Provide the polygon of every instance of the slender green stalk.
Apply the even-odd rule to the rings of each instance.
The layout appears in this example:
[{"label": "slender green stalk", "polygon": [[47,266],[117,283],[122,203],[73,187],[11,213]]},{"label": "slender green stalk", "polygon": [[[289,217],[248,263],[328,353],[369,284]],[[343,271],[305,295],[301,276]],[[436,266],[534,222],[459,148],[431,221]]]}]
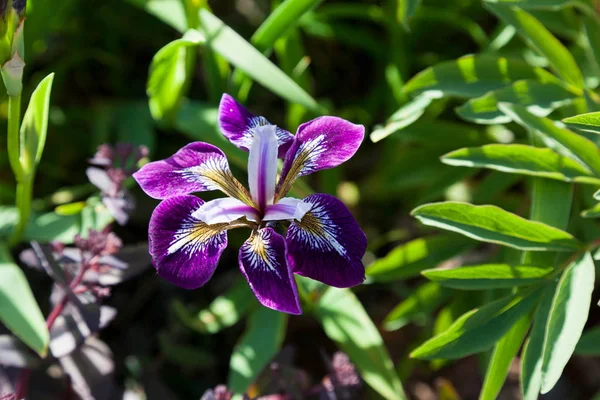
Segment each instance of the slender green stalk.
[{"label": "slender green stalk", "polygon": [[19,158],[20,153],[19,142],[20,111],[21,97],[20,96],[9,96],[8,111],[9,112],[8,119],[8,153],[10,164],[17,181],[19,181],[23,173],[22,167]]}]

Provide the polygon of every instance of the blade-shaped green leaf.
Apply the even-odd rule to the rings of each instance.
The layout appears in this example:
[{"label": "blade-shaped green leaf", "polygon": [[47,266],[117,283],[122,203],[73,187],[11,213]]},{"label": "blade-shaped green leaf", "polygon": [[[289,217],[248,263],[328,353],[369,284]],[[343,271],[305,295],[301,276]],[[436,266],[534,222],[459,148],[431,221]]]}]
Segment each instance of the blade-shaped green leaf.
[{"label": "blade-shaped green leaf", "polygon": [[187,326],[201,333],[208,333],[212,334],[217,333],[226,328],[234,325],[243,317],[250,312],[251,307],[257,304],[247,282],[240,278],[233,286],[212,301],[209,306],[199,311],[196,315],[192,315],[185,308],[184,303],[173,303],[175,312],[180,316]]},{"label": "blade-shaped green leaf", "polygon": [[584,85],[583,78],[580,70],[572,55],[560,41],[550,33],[546,27],[535,17],[522,9],[510,5],[500,4],[485,3],[486,7],[507,23],[515,27],[517,31],[531,48],[539,53],[546,58],[555,72],[567,82],[575,86],[576,88],[583,89]]},{"label": "blade-shaped green leaf", "polygon": [[469,311],[456,320],[446,331],[430,339],[413,351],[411,357],[422,359],[436,359],[440,358],[451,359],[459,358],[486,350],[493,346],[511,327],[532,309],[539,299],[539,292],[510,296],[497,300],[480,308]]},{"label": "blade-shaped green leaf", "polygon": [[426,317],[446,301],[449,299],[452,293],[451,291],[442,287],[436,283],[430,282],[420,286],[412,293],[392,310],[384,319],[384,328],[389,331],[400,329],[410,323],[422,317]]},{"label": "blade-shaped green leaf", "polygon": [[521,367],[521,390],[523,394],[524,400],[538,400],[542,379],[542,370],[541,370],[543,358],[544,338],[553,297],[556,285],[552,284],[544,289],[541,298],[534,315],[534,320],[530,336],[526,341],[524,347],[522,354]]},{"label": "blade-shaped green leaf", "polygon": [[578,115],[571,117],[566,118],[562,120],[564,123],[570,127],[576,128],[584,131],[593,133],[600,134],[600,112],[592,112]]},{"label": "blade-shaped green leaf", "polygon": [[315,315],[322,325],[328,337],[332,339],[351,359],[356,366],[365,382],[385,399],[392,400],[399,400],[406,399],[402,386],[379,332],[360,302],[350,290],[346,289],[329,288],[319,301],[314,310]]},{"label": "blade-shaped green leaf", "polygon": [[284,36],[287,32],[295,27],[303,15],[318,6],[324,0],[286,0],[272,12],[256,31],[250,40],[258,50],[265,52],[272,47],[276,40]]},{"label": "blade-shaped green leaf", "polygon": [[54,75],[52,72],[40,82],[30,98],[29,105],[24,115],[20,133],[20,141],[21,149],[20,154],[21,162],[26,173],[30,173],[38,164],[41,158],[44,148],[46,140],[48,124],[48,117],[50,101],[50,96]]},{"label": "blade-shaped green leaf", "polygon": [[541,68],[532,67],[521,60],[510,60],[506,58],[487,55],[468,55],[452,61],[446,61],[422,71],[408,81],[404,87],[404,91],[411,94],[424,93],[436,97],[442,95],[464,97],[468,98],[481,96],[490,91],[500,89],[515,81],[526,79],[549,81],[555,77]]},{"label": "blade-shaped green leaf", "polygon": [[505,103],[500,103],[499,106],[502,111],[509,116],[516,122],[527,128],[532,129],[539,133],[547,144],[552,147],[584,165],[596,174],[596,176],[600,176],[600,149],[591,141],[567,129],[559,127],[550,118],[539,117],[532,114],[524,107],[518,105]]},{"label": "blade-shaped green leaf", "polygon": [[188,52],[191,47],[204,43],[204,37],[198,31],[190,30],[180,39],[174,40],[159,50],[152,59],[147,86],[147,92],[151,112],[154,119],[160,120],[165,117],[174,116],[182,97],[185,93],[189,84],[189,79],[187,67]]},{"label": "blade-shaped green leaf", "polygon": [[521,286],[534,284],[542,282],[542,278],[546,276],[554,270],[550,267],[544,267],[520,265],[498,264],[483,264],[485,265],[467,266],[451,269],[432,269],[423,271],[422,274],[427,278],[438,283],[443,286],[460,289],[473,290],[480,290],[500,288],[511,288],[517,286]]},{"label": "blade-shaped green leaf", "polygon": [[260,52],[214,15],[208,11],[203,9],[200,13],[201,22],[207,37],[207,44],[231,63],[274,93],[291,102],[303,105],[311,110],[320,111],[320,107],[314,99],[295,82]]},{"label": "blade-shaped green leaf", "polygon": [[589,329],[583,333],[575,349],[575,353],[581,355],[592,356],[596,356],[600,355],[600,327],[596,327]]},{"label": "blade-shaped green leaf", "polygon": [[581,336],[588,317],[594,287],[595,273],[595,265],[590,253],[586,252],[566,268],[559,282],[553,299],[545,335],[542,368],[542,379],[541,394],[547,393],[553,388],[562,374],[563,370],[574,351]]},{"label": "blade-shaped green leaf", "polygon": [[22,271],[13,261],[7,248],[4,243],[0,243],[0,321],[13,333],[26,344],[43,357],[46,355],[49,342],[49,335],[45,320],[34,297],[26,278]]},{"label": "blade-shaped green leaf", "polygon": [[396,132],[397,132],[417,121],[424,113],[426,109],[432,101],[433,98],[425,94],[413,98],[413,100],[403,106],[392,115],[384,126],[377,127],[370,135],[370,141],[377,142]]},{"label": "blade-shaped green leaf", "polygon": [[595,199],[600,201],[600,190],[599,190],[595,192],[593,196],[594,198]]},{"label": "blade-shaped green leaf", "polygon": [[566,232],[538,222],[530,221],[495,206],[488,205],[482,206],[476,206],[471,204],[458,202],[429,203],[416,208],[410,213],[424,224],[457,232],[480,241],[502,244],[522,250],[541,251],[547,250],[566,251],[577,250],[581,245],[573,236]]},{"label": "blade-shaped green leaf", "polygon": [[531,323],[532,318],[530,314],[524,314],[510,329],[495,347],[491,357],[489,361],[483,385],[479,398],[479,400],[495,400],[500,392],[508,374],[511,363],[519,350],[524,340]]},{"label": "blade-shaped green leaf", "polygon": [[600,203],[597,204],[589,209],[587,209],[581,212],[581,216],[584,218],[600,218]]},{"label": "blade-shaped green leaf", "polygon": [[161,20],[168,25],[182,33],[186,30],[188,26],[185,13],[185,9],[182,0],[127,0],[128,2],[146,10],[150,14]]},{"label": "blade-shaped green leaf", "polygon": [[268,363],[278,352],[284,339],[287,325],[287,314],[272,310],[265,307],[259,307],[249,316],[247,329],[235,347],[230,360],[230,369],[228,381],[228,388],[238,394],[244,394]]},{"label": "blade-shaped green leaf", "polygon": [[402,23],[406,27],[408,27],[409,18],[413,17],[422,0],[397,0],[397,18],[398,22]]},{"label": "blade-shaped green leaf", "polygon": [[545,116],[557,108],[570,103],[581,96],[574,91],[566,88],[558,82],[557,78],[553,77],[548,81],[524,80],[518,81],[506,87],[487,93],[480,97],[472,99],[456,109],[457,114],[464,119],[482,124],[494,124],[510,122],[510,118],[498,109],[498,102],[505,102],[518,104],[526,106],[528,110],[536,115]]},{"label": "blade-shaped green leaf", "polygon": [[518,6],[525,9],[559,9],[571,5],[576,2],[573,0],[484,0],[485,2],[492,3],[497,3],[507,5],[511,5]]},{"label": "blade-shaped green leaf", "polygon": [[487,168],[504,172],[535,176],[570,182],[579,182],[600,185],[600,178],[596,177],[586,168],[570,158],[562,156],[549,149],[517,144],[506,145],[502,144],[492,144],[479,147],[460,149],[444,155],[441,159],[445,164],[457,166]]},{"label": "blade-shaped green leaf", "polygon": [[435,267],[440,263],[475,246],[476,242],[457,235],[439,234],[441,235],[419,238],[403,244],[390,251],[386,256],[373,262],[366,270],[366,275],[374,281],[381,282],[385,282],[417,276],[423,269]]},{"label": "blade-shaped green leaf", "polygon": [[585,37],[588,40],[585,47],[588,58],[596,71],[600,71],[600,21],[597,15],[589,15],[586,12],[582,17],[584,27]]}]

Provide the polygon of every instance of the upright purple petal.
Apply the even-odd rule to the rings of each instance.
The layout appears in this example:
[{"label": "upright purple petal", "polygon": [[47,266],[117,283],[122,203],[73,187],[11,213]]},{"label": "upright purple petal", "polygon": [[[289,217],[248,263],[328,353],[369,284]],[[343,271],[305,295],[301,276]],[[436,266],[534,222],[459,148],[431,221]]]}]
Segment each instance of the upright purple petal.
[{"label": "upright purple petal", "polygon": [[255,133],[248,160],[248,175],[250,191],[253,199],[259,210],[264,210],[266,206],[273,203],[276,183],[277,167],[277,139],[274,126],[268,125],[255,128]]},{"label": "upright purple petal", "polygon": [[316,171],[336,167],[351,158],[358,149],[364,137],[364,126],[354,124],[338,117],[324,116],[305,123],[300,126],[293,142],[286,156],[279,184],[277,197],[281,199],[289,190],[293,182],[297,177],[309,174]]},{"label": "upright purple petal", "polygon": [[317,280],[331,286],[342,288],[354,286],[362,283],[365,277],[365,269],[361,261],[366,249],[367,242],[366,237],[349,211],[343,203],[335,197],[325,194],[313,194],[302,200],[312,206],[300,222],[293,222],[288,229],[286,240],[288,252],[287,257],[294,273]]},{"label": "upright purple petal", "polygon": [[[255,116],[228,94],[224,94],[219,105],[219,126],[225,137],[237,147],[246,151],[250,151],[254,134],[254,129],[261,126],[271,125],[266,118],[259,116]],[[287,131],[277,127],[276,132],[279,146],[278,157],[283,159],[293,140],[293,136]]]},{"label": "upright purple petal", "polygon": [[149,196],[158,199],[163,199],[173,196],[203,191],[220,190],[232,197],[236,198],[248,204],[253,204],[246,189],[233,177],[225,155],[219,148],[204,142],[194,142],[185,146],[168,159],[148,163],[133,175],[140,186]]},{"label": "upright purple petal", "polygon": [[299,199],[286,197],[281,199],[275,204],[268,206],[265,211],[262,221],[296,220],[301,221],[304,216],[313,206]]},{"label": "upright purple petal", "polygon": [[195,289],[205,284],[212,276],[216,268],[220,255],[227,245],[226,224],[208,225],[194,218],[193,213],[199,209],[205,202],[194,196],[175,196],[162,201],[156,208],[151,217],[149,225],[149,245],[151,258],[159,276],[176,285],[188,289]]},{"label": "upright purple petal", "polygon": [[285,239],[271,228],[264,228],[254,233],[242,246],[239,253],[239,265],[251,288],[260,303],[269,308],[293,314],[300,314],[301,310],[299,302],[296,283],[292,273],[286,262],[286,250]]},{"label": "upright purple petal", "polygon": [[258,221],[259,215],[256,209],[234,198],[219,198],[205,203],[191,215],[196,219],[205,222],[206,224],[229,223],[244,217],[250,221]]}]

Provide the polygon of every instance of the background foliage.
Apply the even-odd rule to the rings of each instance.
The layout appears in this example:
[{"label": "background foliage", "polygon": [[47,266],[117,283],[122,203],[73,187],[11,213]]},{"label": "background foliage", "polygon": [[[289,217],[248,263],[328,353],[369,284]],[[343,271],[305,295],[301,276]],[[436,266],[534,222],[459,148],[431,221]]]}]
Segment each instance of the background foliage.
[{"label": "background foliage", "polygon": [[[424,0],[339,1],[299,0],[157,0],[59,1],[28,0],[25,28],[22,144],[30,156],[34,198],[30,205],[19,200],[9,158],[7,135],[0,135],[0,294],[0,319],[6,328],[0,344],[7,342],[1,383],[9,392],[24,366],[33,370],[36,363],[9,361],[8,353],[26,356],[48,367],[60,363],[81,396],[83,384],[95,398],[112,398],[124,390],[144,398],[199,398],[205,390],[223,382],[234,392],[261,396],[272,390],[268,366],[276,355],[280,364],[294,366],[316,382],[329,372],[328,359],[338,348],[348,354],[366,385],[356,398],[535,399],[543,392],[554,398],[592,398],[600,388],[600,348],[595,278],[600,232],[596,219],[600,214],[600,95],[600,4],[593,0],[465,0],[444,2]],[[351,162],[295,184],[296,193],[324,192],[338,195],[350,208],[369,238],[366,283],[351,290],[328,288],[307,279],[300,279],[305,315],[289,316],[260,307],[237,271],[236,252],[225,251],[214,279],[199,291],[182,291],[157,278],[144,255],[149,215],[156,204],[128,180],[125,185],[137,202],[127,226],[112,225],[130,251],[136,243],[135,263],[142,274],[117,286],[103,303],[117,312],[112,321],[95,337],[89,330],[79,345],[103,354],[95,369],[106,371],[76,382],[45,323],[52,308],[50,277],[28,267],[20,254],[29,241],[73,243],[75,235],[115,222],[95,186],[89,183],[84,169],[100,144],[123,142],[149,147],[148,159],[164,159],[189,141],[208,141],[225,150],[236,175],[243,178],[247,155],[229,144],[216,129],[216,107],[223,92],[230,93],[256,113],[293,132],[300,123],[326,113],[366,125],[369,136]],[[65,376],[41,367],[31,377],[31,398],[48,398],[65,386]],[[22,207],[32,215],[19,241],[12,240]],[[0,117],[9,118],[9,99],[4,90],[0,91]],[[230,240],[240,245],[245,238],[232,230]],[[9,332],[40,355],[28,351]]]}]

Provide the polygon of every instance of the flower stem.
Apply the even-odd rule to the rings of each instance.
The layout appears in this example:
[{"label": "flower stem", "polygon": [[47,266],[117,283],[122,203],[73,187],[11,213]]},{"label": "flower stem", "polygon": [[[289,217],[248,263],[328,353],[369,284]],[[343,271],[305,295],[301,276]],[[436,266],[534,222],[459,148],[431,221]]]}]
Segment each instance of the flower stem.
[{"label": "flower stem", "polygon": [[19,140],[20,112],[21,95],[16,96],[9,96],[8,109],[8,154],[10,165],[18,182],[23,173],[21,164],[19,159],[20,155]]}]

